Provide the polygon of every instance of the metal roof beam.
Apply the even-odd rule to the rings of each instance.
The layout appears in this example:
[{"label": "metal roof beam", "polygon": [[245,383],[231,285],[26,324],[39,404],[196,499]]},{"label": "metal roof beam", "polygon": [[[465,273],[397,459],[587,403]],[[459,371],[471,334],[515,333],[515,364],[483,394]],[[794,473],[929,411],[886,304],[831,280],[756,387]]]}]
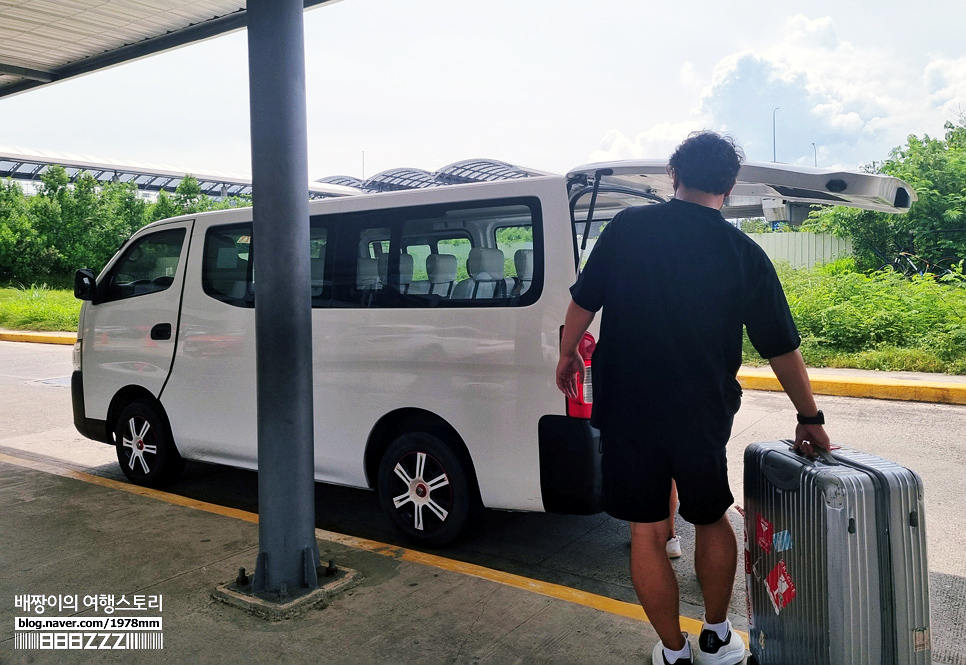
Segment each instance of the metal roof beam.
[{"label": "metal roof beam", "polygon": [[49,83],[55,81],[56,77],[51,71],[44,71],[13,65],[6,63],[0,62],[0,74],[12,75],[28,79],[42,83]]}]

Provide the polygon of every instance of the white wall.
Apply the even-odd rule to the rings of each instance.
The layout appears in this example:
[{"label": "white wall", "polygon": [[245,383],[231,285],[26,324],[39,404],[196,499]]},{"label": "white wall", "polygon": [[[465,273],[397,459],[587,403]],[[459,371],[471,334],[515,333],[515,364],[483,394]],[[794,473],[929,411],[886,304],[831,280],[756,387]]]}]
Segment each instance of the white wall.
[{"label": "white wall", "polygon": [[840,258],[851,256],[852,252],[851,239],[845,239],[826,234],[816,234],[804,232],[786,232],[784,233],[748,233],[749,237],[761,246],[773,261],[786,261],[793,267],[798,268],[830,263]]}]

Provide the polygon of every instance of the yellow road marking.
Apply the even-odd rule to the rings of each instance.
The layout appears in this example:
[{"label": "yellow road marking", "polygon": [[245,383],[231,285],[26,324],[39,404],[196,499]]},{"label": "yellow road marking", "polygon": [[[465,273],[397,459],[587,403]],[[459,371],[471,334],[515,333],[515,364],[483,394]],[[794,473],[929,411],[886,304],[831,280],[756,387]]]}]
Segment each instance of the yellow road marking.
[{"label": "yellow road marking", "polygon": [[[626,602],[556,584],[545,582],[468,563],[375,541],[320,529],[315,529],[316,537],[322,540],[400,560],[429,566],[451,572],[471,576],[616,615],[650,623],[640,604]],[[177,505],[254,523],[258,523],[258,514],[222,506],[90,474],[52,463],[16,457],[0,453],[0,462],[31,469]],[[701,633],[702,621],[682,616],[680,620],[682,629],[695,635]],[[747,632],[735,631],[748,646]]]},{"label": "yellow road marking", "polygon": [[56,344],[73,345],[76,341],[76,334],[72,333],[29,332],[11,331],[0,331],[0,341],[24,342]]},{"label": "yellow road marking", "polygon": [[258,514],[218,505],[127,483],[82,472],[63,466],[47,462],[16,457],[0,453],[0,461],[14,465],[93,484],[108,488],[154,499],[180,506],[204,511],[254,523],[258,522]]}]

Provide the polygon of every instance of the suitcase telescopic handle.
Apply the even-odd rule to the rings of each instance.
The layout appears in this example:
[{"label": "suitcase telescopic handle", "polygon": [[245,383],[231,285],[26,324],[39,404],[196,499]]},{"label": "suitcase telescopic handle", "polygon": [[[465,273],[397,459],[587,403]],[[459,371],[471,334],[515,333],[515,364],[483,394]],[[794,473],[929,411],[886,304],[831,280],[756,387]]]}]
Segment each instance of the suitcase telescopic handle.
[{"label": "suitcase telescopic handle", "polygon": [[[834,466],[835,465],[840,465],[840,463],[830,452],[822,450],[818,450],[816,454],[817,458],[821,459],[825,464]],[[795,450],[794,445],[794,441],[789,439],[784,439],[783,442],[787,444],[791,450],[800,456],[813,461],[816,458],[811,458]]]}]

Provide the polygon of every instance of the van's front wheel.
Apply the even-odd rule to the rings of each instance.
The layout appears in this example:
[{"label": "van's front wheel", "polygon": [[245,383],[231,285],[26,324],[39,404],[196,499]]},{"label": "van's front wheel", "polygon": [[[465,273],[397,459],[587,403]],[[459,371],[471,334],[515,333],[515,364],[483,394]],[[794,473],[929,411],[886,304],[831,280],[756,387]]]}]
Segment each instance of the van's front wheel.
[{"label": "van's front wheel", "polygon": [[174,445],[167,423],[155,407],[147,401],[138,400],[128,405],[122,412],[115,429],[116,450],[118,461],[125,475],[132,483],[152,487],[159,487],[174,481],[180,474],[184,466],[184,461]]},{"label": "van's front wheel", "polygon": [[377,486],[381,504],[395,525],[407,539],[424,546],[439,547],[449,544],[458,536],[468,520],[472,497],[466,469],[455,452],[437,437],[427,433],[417,432],[401,436],[390,445],[380,463]]}]

